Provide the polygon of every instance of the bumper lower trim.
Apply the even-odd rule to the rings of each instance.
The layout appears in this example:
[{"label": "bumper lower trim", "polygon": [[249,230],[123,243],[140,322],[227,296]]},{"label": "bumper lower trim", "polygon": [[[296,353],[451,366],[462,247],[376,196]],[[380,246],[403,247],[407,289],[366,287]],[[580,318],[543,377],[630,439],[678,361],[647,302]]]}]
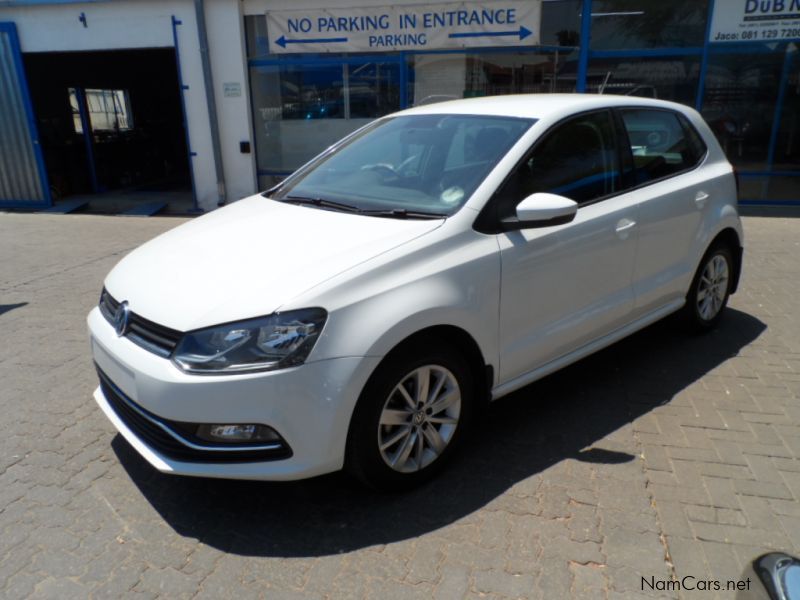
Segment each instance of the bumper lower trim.
[{"label": "bumper lower trim", "polygon": [[125,395],[96,364],[102,392],[112,410],[139,439],[167,457],[187,462],[219,463],[224,462],[257,462],[286,459],[292,456],[292,451],[284,441],[275,442],[267,444],[236,444],[226,445],[206,443],[198,438],[193,441],[185,431],[192,429],[192,424],[169,421],[147,411]]}]

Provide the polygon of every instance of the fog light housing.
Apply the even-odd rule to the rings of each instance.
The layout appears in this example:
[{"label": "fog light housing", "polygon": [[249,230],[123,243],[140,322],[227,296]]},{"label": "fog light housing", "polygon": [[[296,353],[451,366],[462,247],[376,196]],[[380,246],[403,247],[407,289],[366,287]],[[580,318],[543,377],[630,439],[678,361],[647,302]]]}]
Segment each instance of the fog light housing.
[{"label": "fog light housing", "polygon": [[199,424],[195,435],[199,438],[205,441],[217,443],[229,443],[282,442],[281,438],[275,430],[265,425],[257,424]]}]

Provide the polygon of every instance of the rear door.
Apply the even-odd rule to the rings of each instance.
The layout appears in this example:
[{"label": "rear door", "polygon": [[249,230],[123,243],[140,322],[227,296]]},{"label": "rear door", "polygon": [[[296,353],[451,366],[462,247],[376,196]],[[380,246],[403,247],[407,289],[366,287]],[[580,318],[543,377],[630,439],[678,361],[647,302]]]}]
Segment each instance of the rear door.
[{"label": "rear door", "polygon": [[633,278],[635,297],[634,317],[638,317],[684,296],[695,267],[691,259],[693,242],[699,233],[705,210],[711,203],[710,198],[713,192],[702,170],[697,168],[706,153],[705,145],[683,115],[669,109],[636,108],[618,110],[622,125],[627,135],[634,168],[628,183],[635,190],[634,195],[641,200],[638,219],[639,244]]}]

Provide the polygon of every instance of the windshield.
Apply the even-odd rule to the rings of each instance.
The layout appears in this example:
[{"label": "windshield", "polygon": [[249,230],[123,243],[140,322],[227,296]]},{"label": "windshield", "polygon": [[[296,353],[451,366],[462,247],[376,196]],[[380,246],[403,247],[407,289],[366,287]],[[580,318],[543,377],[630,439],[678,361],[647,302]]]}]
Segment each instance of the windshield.
[{"label": "windshield", "polygon": [[464,115],[411,115],[378,120],[328,154],[322,155],[269,194],[272,199],[288,201],[303,201],[327,208],[345,207],[351,211],[396,214],[446,216],[455,213],[466,201],[491,170],[535,120],[507,117]]}]

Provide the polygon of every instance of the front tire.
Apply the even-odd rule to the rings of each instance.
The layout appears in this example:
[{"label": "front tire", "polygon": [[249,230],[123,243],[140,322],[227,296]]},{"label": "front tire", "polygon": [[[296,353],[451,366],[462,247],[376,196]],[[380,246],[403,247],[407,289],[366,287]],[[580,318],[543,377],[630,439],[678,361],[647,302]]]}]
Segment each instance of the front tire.
[{"label": "front tire", "polygon": [[686,303],[683,310],[684,321],[691,330],[701,333],[715,328],[721,318],[729,298],[733,280],[734,266],[733,256],[729,246],[722,244],[715,244],[706,253],[701,261],[686,298]]},{"label": "front tire", "polygon": [[447,346],[434,346],[432,339],[425,343],[414,344],[389,355],[373,374],[361,394],[352,419],[347,446],[346,469],[368,486],[385,491],[408,489],[428,480],[444,467],[459,446],[471,423],[475,406],[474,397],[474,379],[467,362],[460,353]]}]

